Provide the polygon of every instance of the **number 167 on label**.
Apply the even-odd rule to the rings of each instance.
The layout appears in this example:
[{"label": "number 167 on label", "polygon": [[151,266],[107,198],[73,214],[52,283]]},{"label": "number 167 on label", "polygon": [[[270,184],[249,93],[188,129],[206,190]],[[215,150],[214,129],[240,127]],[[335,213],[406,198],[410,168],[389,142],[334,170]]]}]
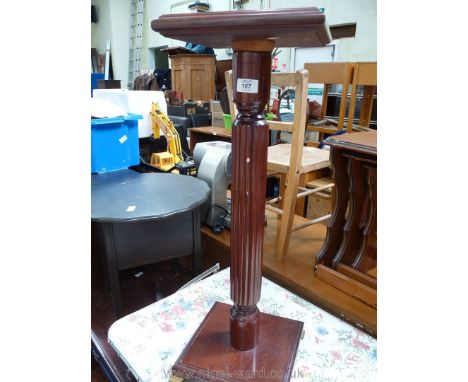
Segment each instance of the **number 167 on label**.
[{"label": "number 167 on label", "polygon": [[237,92],[248,93],[254,93],[254,94],[258,93],[258,80],[252,79],[248,79],[238,78],[237,81],[237,85],[236,90]]}]

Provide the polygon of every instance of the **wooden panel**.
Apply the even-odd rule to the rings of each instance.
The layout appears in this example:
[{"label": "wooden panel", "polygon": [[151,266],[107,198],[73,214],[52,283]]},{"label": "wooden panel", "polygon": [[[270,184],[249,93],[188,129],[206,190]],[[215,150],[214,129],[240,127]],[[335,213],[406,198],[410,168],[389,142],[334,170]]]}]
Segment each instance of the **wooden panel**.
[{"label": "wooden panel", "polygon": [[373,130],[369,131],[350,134],[344,134],[327,138],[327,145],[334,146],[355,151],[360,153],[371,154],[376,154],[377,150],[377,132]]},{"label": "wooden panel", "polygon": [[[355,114],[355,110],[357,98],[357,90],[358,86],[364,85],[364,92],[362,100],[359,121],[360,126],[369,127],[370,119],[372,111],[373,97],[377,83],[377,62],[360,62],[355,64],[352,85],[351,97],[348,114],[348,121],[353,121]],[[349,127],[352,125],[348,122]]]},{"label": "wooden panel", "polygon": [[173,78],[172,86],[174,91],[183,91],[184,99],[188,99],[208,101],[215,98],[215,69],[214,56],[208,55],[177,55],[171,57],[171,62]]},{"label": "wooden panel", "polygon": [[377,308],[377,294],[376,290],[330,268],[321,264],[317,266],[316,276],[322,280],[332,285],[338,289],[363,302],[374,308]]},{"label": "wooden panel", "polygon": [[172,65],[193,65],[200,64],[198,65],[215,64],[215,58],[213,55],[197,54],[180,54],[176,55],[171,55],[170,57]]},{"label": "wooden panel", "polygon": [[308,124],[306,130],[309,131],[314,131],[327,134],[332,134],[338,131],[339,130],[338,127],[333,125],[333,126],[328,125],[322,126],[316,126]]},{"label": "wooden panel", "polygon": [[304,64],[304,68],[309,71],[309,83],[337,84],[347,83],[350,84],[352,80],[352,64],[345,62],[343,63],[308,63]]},{"label": "wooden panel", "polygon": [[[321,196],[312,195],[307,198],[307,218],[311,219],[315,219],[328,214],[331,212],[331,197],[327,198],[319,197]],[[326,224],[325,220],[322,224]]]},{"label": "wooden panel", "polygon": [[212,98],[204,98],[207,96],[206,87],[207,89],[206,82],[206,77],[204,69],[199,69],[192,67],[190,69],[190,77],[189,75],[190,81],[191,97],[195,100],[208,100]]},{"label": "wooden panel", "polygon": [[178,67],[173,67],[171,71],[172,81],[172,89],[175,90],[184,92],[184,96],[185,98],[185,93],[183,89],[183,86],[184,82],[182,77],[183,75],[183,71],[181,66],[176,66]]},{"label": "wooden panel", "polygon": [[346,219],[346,211],[348,207],[349,198],[348,189],[349,181],[346,169],[346,159],[341,151],[333,147],[331,147],[330,156],[333,168],[332,178],[335,185],[334,189],[334,195],[333,214],[328,223],[327,230],[327,235],[323,246],[317,256],[317,263],[322,263],[327,265],[331,265],[332,260],[340,246],[342,237],[342,227],[344,226]]},{"label": "wooden panel", "polygon": [[377,278],[377,267],[374,268],[370,269],[366,272],[366,273],[372,277]]},{"label": "wooden panel", "polygon": [[[332,189],[327,189],[319,193],[328,197],[325,197],[318,194],[312,195],[307,198],[307,208],[306,217],[312,219],[331,213],[332,203]],[[313,189],[324,186],[333,182],[332,178],[327,177],[317,179],[313,180],[306,183],[307,188]],[[323,224],[327,224],[324,221]]]},{"label": "wooden panel", "polygon": [[227,138],[231,138],[232,134],[232,130],[227,129],[208,126],[207,127],[191,128],[189,131],[190,134],[202,134],[218,136]]},{"label": "wooden panel", "polygon": [[344,223],[340,248],[338,250],[332,261],[332,266],[334,269],[339,262],[349,265],[352,264],[358,253],[363,235],[362,232],[362,223],[363,219],[366,215],[369,196],[367,184],[367,176],[366,171],[359,158],[348,158],[347,167],[347,171],[349,182],[348,195],[349,193],[349,208],[345,224]]},{"label": "wooden panel", "polygon": [[294,87],[299,86],[299,85],[296,74],[294,73],[274,73],[271,80],[271,86],[286,87]]},{"label": "wooden panel", "polygon": [[219,92],[226,86],[225,77],[225,72],[231,70],[232,70],[232,60],[230,59],[228,60],[220,60],[216,61],[216,83],[217,91]]},{"label": "wooden panel", "polygon": [[270,130],[283,131],[292,133],[293,131],[294,124],[291,122],[270,121],[269,121],[268,122]]},{"label": "wooden panel", "polygon": [[[325,167],[320,169],[309,172],[302,173],[300,177],[299,186],[304,188],[306,184],[311,181],[317,179],[329,176],[331,171],[331,167]],[[306,208],[307,201],[303,198],[297,199],[295,213],[300,216],[305,217],[307,213],[307,206]]]},{"label": "wooden panel", "polygon": [[214,141],[218,140],[230,142],[231,140],[231,130],[223,127],[210,126],[208,127],[193,128],[189,129],[190,141],[190,150],[192,153],[197,143],[201,142]]},{"label": "wooden panel", "polygon": [[341,24],[330,26],[330,30],[332,37],[335,41],[335,39],[350,37],[354,37],[356,32],[356,23],[348,23],[346,24]]},{"label": "wooden panel", "polygon": [[357,64],[357,77],[355,81],[353,80],[357,85],[373,85],[373,86],[377,85],[377,62],[361,62]]},{"label": "wooden panel", "polygon": [[368,127],[370,123],[371,115],[372,111],[373,99],[375,90],[375,86],[369,86],[367,85],[363,87],[363,96],[362,98],[359,119],[359,126],[363,126]]},{"label": "wooden panel", "polygon": [[377,281],[376,277],[372,277],[372,276],[359,271],[351,267],[341,263],[340,262],[337,266],[336,270],[341,273],[361,283],[370,287],[370,288],[377,289]]}]

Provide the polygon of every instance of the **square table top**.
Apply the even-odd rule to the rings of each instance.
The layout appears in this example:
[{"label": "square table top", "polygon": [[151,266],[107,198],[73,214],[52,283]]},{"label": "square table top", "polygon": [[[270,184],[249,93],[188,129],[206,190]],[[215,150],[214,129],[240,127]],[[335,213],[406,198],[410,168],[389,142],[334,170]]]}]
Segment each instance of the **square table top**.
[{"label": "square table top", "polygon": [[[146,382],[162,382],[169,381],[173,365],[213,305],[217,301],[232,304],[230,297],[230,275],[229,268],[116,321],[109,329],[108,340],[138,380]],[[304,335],[299,344],[291,379],[292,382],[333,381],[376,381],[377,340],[263,277],[262,282],[262,297],[257,307],[263,312],[302,321],[304,325]]]},{"label": "square table top", "polygon": [[325,141],[326,144],[331,146],[355,151],[364,153],[369,154],[377,155],[377,131],[373,130],[361,132],[350,133],[352,134],[347,133],[340,135],[332,136],[328,137]]},{"label": "square table top", "polygon": [[166,37],[200,44],[214,48],[227,48],[232,46],[232,41],[247,40],[273,40],[278,47],[314,47],[323,46],[331,42],[331,35],[325,20],[325,15],[318,8],[312,7],[297,8],[258,10],[244,10],[213,12],[170,14],[161,16],[151,22],[151,28]]},{"label": "square table top", "polygon": [[[330,157],[330,151],[306,146],[303,149],[300,170],[300,174],[310,172],[331,166]],[[292,145],[287,143],[270,146],[268,148],[268,155],[267,166],[268,170],[286,173],[289,171],[291,157]]]}]

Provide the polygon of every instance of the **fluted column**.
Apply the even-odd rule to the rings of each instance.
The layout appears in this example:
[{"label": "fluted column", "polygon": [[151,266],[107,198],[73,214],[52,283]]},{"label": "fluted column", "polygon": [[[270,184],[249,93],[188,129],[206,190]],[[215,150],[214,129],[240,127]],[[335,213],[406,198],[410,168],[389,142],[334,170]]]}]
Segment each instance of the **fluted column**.
[{"label": "fluted column", "polygon": [[234,303],[230,313],[231,345],[240,350],[248,350],[256,347],[259,331],[259,312],[256,305],[260,299],[261,287],[265,214],[266,177],[267,167],[268,125],[264,118],[264,109],[269,98],[271,77],[271,52],[273,48],[273,41],[233,42],[233,99],[239,111],[232,128],[232,168],[231,191],[232,204],[231,221],[231,297]]}]

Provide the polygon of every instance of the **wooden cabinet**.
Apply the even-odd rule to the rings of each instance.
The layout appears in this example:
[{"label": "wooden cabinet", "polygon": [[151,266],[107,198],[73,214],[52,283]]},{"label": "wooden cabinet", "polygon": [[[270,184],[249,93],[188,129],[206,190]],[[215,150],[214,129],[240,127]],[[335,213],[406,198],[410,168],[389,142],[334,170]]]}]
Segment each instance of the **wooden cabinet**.
[{"label": "wooden cabinet", "polygon": [[215,98],[215,77],[216,71],[215,60],[215,56],[211,55],[191,54],[180,54],[171,56],[172,78],[172,90],[183,92],[184,99],[189,99],[207,101]]}]

